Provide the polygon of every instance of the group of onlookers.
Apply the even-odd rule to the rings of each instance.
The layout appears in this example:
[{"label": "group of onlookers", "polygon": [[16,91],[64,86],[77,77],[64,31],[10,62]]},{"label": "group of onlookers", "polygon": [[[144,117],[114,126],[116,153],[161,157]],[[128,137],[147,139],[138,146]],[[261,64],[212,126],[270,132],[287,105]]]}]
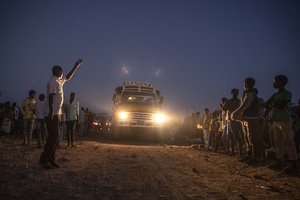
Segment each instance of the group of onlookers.
[{"label": "group of onlookers", "polygon": [[[28,93],[28,97],[22,102],[20,106],[15,103],[11,103],[8,101],[4,103],[0,103],[0,124],[1,132],[5,135],[23,135],[23,145],[27,146],[31,144],[32,138],[36,138],[37,142],[38,148],[41,148],[46,144],[47,132],[46,124],[44,116],[45,95],[41,93],[36,101],[36,91],[30,90]],[[61,126],[60,133],[60,140],[67,139],[67,146],[74,146],[74,137],[75,131],[79,135],[85,135],[91,127],[93,113],[87,108],[81,107],[79,110],[79,105],[78,101],[75,101],[76,94],[72,92],[70,95],[70,100],[63,105]]]},{"label": "group of onlookers", "polygon": [[1,132],[5,133],[6,134],[18,134],[20,129],[20,121],[22,118],[19,108],[16,103],[14,103],[10,104],[12,103],[8,101],[4,103],[0,103],[0,127]]},{"label": "group of onlookers", "polygon": [[291,164],[288,169],[292,171],[297,171],[297,161],[299,152],[300,124],[300,98],[297,105],[291,106],[292,93],[284,88],[289,79],[284,75],[279,75],[274,78],[273,87],[278,90],[266,101],[258,96],[258,89],[255,88],[255,79],[247,77],[244,81],[244,90],[240,100],[238,97],[240,91],[235,88],[231,90],[231,98],[222,97],[220,105],[220,110],[209,113],[208,107],[204,109],[205,113],[200,120],[200,112],[193,113],[192,116],[186,118],[183,124],[183,132],[190,137],[201,137],[204,149],[211,149],[217,152],[221,146],[226,154],[235,155],[237,148],[242,160],[252,164],[261,164],[265,163],[270,149],[275,149],[277,161],[270,167],[278,168],[282,168],[284,160],[288,159]]},{"label": "group of onlookers", "polygon": [[[296,172],[299,151],[300,127],[300,99],[295,107],[291,107],[292,93],[284,88],[289,79],[284,75],[279,75],[274,78],[273,87],[278,90],[266,101],[258,96],[258,89],[255,88],[255,79],[247,77],[244,81],[244,90],[240,99],[238,98],[239,94],[239,90],[234,87],[231,91],[231,98],[222,97],[220,104],[220,109],[210,114],[208,107],[204,109],[205,112],[203,117],[200,116],[200,112],[195,112],[191,116],[186,118],[182,127],[182,132],[190,138],[200,136],[200,141],[207,150],[211,149],[217,152],[222,147],[225,153],[231,155],[235,155],[237,149],[240,156],[248,163],[265,163],[267,155],[267,149],[275,149],[277,161],[272,167],[280,169],[284,160],[288,159],[291,164],[289,169]],[[68,101],[59,100],[55,103],[56,99],[48,98],[43,94],[40,94],[38,100],[35,99],[36,91],[30,90],[27,97],[18,108],[15,102],[12,105],[8,102],[0,104],[0,122],[1,132],[9,134],[15,134],[22,133],[24,140],[23,145],[31,145],[32,135],[35,129],[38,147],[40,148],[45,145],[45,149],[41,157],[42,161],[47,150],[46,140],[49,130],[52,131],[53,141],[48,139],[48,144],[58,145],[57,138],[63,139],[67,135],[67,146],[74,146],[74,133],[76,129],[80,135],[85,134],[93,125],[93,114],[86,108],[79,109],[79,104],[76,100],[76,94],[72,92],[69,97]],[[65,80],[61,76],[62,70],[60,66],[53,66],[53,84],[56,84],[57,80],[61,81]],[[57,114],[53,114],[49,109],[49,100],[54,101],[52,104],[57,106]],[[78,60],[71,71],[73,74],[75,69],[79,66],[82,60]],[[46,124],[46,115],[50,120],[51,124]],[[45,160],[45,162],[41,162],[43,166],[49,167]],[[55,116],[61,118],[56,120]],[[48,84],[52,84],[51,79]],[[57,131],[59,136],[55,136]],[[45,107],[47,113],[45,116]],[[68,78],[72,77],[67,75]]]}]

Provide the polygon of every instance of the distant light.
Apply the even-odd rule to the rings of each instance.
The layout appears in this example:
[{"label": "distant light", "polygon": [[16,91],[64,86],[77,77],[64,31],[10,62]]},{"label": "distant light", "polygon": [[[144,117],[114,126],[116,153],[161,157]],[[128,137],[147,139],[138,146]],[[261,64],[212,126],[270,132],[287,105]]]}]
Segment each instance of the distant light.
[{"label": "distant light", "polygon": [[157,69],[154,74],[155,76],[159,77],[161,75],[162,71],[161,69]]},{"label": "distant light", "polygon": [[124,66],[121,68],[121,70],[124,75],[128,75],[130,73],[129,68],[130,67]]}]

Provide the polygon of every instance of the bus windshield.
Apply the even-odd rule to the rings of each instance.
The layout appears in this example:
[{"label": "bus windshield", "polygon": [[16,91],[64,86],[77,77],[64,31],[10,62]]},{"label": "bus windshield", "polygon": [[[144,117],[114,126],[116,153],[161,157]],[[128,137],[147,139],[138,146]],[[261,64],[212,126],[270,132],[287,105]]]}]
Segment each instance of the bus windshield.
[{"label": "bus windshield", "polygon": [[128,104],[143,105],[147,105],[156,106],[157,104],[157,102],[154,94],[137,94],[127,93],[123,93],[121,102],[123,103],[121,104]]}]

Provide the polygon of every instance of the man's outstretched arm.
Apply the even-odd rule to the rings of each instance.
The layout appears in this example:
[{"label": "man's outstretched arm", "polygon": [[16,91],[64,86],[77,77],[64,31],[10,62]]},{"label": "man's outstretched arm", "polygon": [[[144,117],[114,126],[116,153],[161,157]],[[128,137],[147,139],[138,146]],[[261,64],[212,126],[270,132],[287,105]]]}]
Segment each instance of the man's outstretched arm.
[{"label": "man's outstretched arm", "polygon": [[66,79],[69,80],[73,75],[76,70],[81,64],[83,61],[83,59],[79,58],[75,63],[73,67],[70,72],[66,75]]}]

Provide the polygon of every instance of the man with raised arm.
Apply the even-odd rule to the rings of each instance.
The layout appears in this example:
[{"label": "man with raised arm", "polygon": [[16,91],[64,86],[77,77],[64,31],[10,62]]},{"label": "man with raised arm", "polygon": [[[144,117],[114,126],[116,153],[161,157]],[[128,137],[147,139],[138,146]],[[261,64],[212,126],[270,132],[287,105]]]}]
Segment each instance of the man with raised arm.
[{"label": "man with raised arm", "polygon": [[62,112],[62,107],[64,100],[63,86],[66,81],[70,80],[77,68],[79,67],[83,60],[82,59],[78,59],[69,73],[64,77],[63,75],[63,71],[61,66],[57,65],[52,68],[52,76],[47,84],[47,92],[46,90],[47,97],[46,97],[44,114],[46,121],[47,125],[48,135],[47,141],[43,152],[40,157],[40,162],[41,166],[47,169],[55,168],[59,168],[59,165],[55,161],[55,151],[56,151],[59,139],[59,134],[60,124]]}]

